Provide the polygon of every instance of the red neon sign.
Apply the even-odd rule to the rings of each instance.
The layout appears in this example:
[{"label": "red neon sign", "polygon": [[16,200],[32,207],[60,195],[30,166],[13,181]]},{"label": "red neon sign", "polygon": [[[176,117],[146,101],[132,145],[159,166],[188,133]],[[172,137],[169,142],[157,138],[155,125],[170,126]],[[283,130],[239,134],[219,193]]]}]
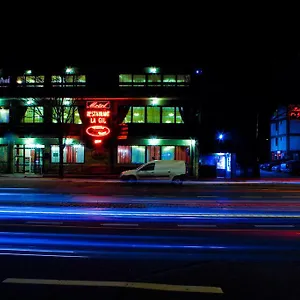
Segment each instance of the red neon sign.
[{"label": "red neon sign", "polygon": [[86,112],[86,116],[90,118],[93,117],[110,117],[110,111],[106,110],[99,111],[95,110],[90,110]]},{"label": "red neon sign", "polygon": [[86,129],[86,133],[89,135],[93,137],[103,137],[109,135],[110,131],[110,129],[106,126],[101,126],[97,125],[95,126],[91,126]]},{"label": "red neon sign", "polygon": [[100,109],[110,109],[110,102],[108,101],[87,101],[87,103],[86,107],[89,109],[93,108]]}]

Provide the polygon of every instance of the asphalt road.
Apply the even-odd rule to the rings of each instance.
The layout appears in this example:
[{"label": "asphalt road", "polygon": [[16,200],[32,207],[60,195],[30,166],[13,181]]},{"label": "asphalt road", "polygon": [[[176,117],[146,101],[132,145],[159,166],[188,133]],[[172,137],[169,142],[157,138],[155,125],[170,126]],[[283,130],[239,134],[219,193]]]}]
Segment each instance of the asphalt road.
[{"label": "asphalt road", "polygon": [[0,294],[17,298],[30,296],[34,299],[72,298],[137,299],[143,297],[162,297],[169,299],[266,299],[299,299],[300,289],[298,282],[300,271],[300,202],[298,197],[300,189],[297,185],[205,185],[190,184],[179,187],[164,185],[131,185],[109,182],[97,182],[24,180],[1,180],[0,187]]}]

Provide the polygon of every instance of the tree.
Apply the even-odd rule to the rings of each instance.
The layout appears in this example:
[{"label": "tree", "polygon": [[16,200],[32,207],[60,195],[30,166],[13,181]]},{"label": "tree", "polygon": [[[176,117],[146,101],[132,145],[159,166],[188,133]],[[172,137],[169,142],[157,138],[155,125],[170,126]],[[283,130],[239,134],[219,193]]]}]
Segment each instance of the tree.
[{"label": "tree", "polygon": [[75,113],[78,109],[78,106],[76,105],[76,101],[70,98],[53,98],[49,101],[52,111],[52,122],[57,124],[57,129],[56,134],[58,139],[59,153],[59,167],[58,174],[60,178],[64,178],[64,151],[66,144],[66,140],[70,133],[70,123],[74,123],[74,119]]},{"label": "tree", "polygon": [[[57,97],[55,98],[46,98],[26,99],[25,104],[26,110],[31,109],[31,111],[29,115],[25,110],[23,113],[25,119],[27,115],[30,117],[30,114],[34,115],[36,117],[38,116],[43,119],[41,123],[43,122],[46,127],[49,122],[56,124],[54,132],[55,138],[56,136],[58,140],[59,154],[59,163],[58,174],[60,178],[64,178],[64,151],[66,144],[67,138],[70,134],[71,124],[76,123],[75,116],[75,112],[78,112],[78,105],[77,100],[70,98],[65,98]],[[47,115],[51,116],[51,120],[46,120],[45,117],[46,116],[45,112],[47,112]]]}]

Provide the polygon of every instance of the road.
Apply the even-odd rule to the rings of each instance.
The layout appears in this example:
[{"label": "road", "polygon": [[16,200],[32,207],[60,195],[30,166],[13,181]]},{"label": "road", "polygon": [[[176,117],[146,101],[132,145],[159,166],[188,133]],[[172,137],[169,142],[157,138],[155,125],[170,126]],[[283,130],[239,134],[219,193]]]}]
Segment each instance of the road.
[{"label": "road", "polygon": [[[0,180],[0,263],[0,291],[15,297],[29,295],[41,299],[72,296],[85,297],[90,296],[99,299],[99,295],[112,299],[129,299],[146,296],[162,296],[167,299],[192,299],[202,297],[209,299],[275,299],[298,299],[300,294],[298,280],[300,273],[300,200],[300,186],[295,185],[265,184],[206,185],[190,183],[181,187],[174,186],[147,184],[133,186],[116,182],[71,181],[19,179],[19,180]],[[166,289],[176,289],[183,292],[166,292]],[[195,292],[187,294],[188,289]],[[156,284],[149,287],[148,283]]]}]

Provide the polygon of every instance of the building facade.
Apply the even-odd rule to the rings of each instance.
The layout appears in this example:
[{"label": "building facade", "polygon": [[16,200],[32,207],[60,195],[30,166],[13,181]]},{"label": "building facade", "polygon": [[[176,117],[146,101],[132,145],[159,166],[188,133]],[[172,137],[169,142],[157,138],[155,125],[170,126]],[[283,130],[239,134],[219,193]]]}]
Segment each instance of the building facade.
[{"label": "building facade", "polygon": [[197,115],[190,105],[194,100],[193,86],[197,81],[199,72],[176,72],[153,67],[124,72],[113,72],[102,75],[92,70],[84,70],[72,67],[61,70],[42,73],[41,71],[29,70],[14,72],[4,70],[0,75],[0,173],[20,173],[57,174],[60,160],[64,162],[65,173],[80,174],[92,174],[117,173],[137,166],[154,159],[185,160],[189,174],[196,175],[198,156],[195,138]]},{"label": "building facade", "polygon": [[289,159],[294,160],[300,160],[300,106],[296,105],[288,105],[290,106],[282,107],[278,108],[271,119],[270,134],[271,160],[285,160]]}]

